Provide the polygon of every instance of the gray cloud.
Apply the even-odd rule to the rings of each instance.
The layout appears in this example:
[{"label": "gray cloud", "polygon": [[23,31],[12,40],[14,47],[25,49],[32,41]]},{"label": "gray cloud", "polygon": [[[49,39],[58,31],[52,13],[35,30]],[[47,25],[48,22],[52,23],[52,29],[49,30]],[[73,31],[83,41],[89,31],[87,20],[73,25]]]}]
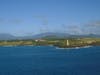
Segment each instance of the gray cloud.
[{"label": "gray cloud", "polygon": [[100,34],[100,21],[91,21],[93,22],[88,22],[88,23],[84,25],[84,29],[86,33],[95,34]]},{"label": "gray cloud", "polygon": [[24,21],[20,19],[10,19],[12,20],[8,20],[9,23],[16,24],[20,24]]},{"label": "gray cloud", "polygon": [[92,21],[91,23],[91,21],[83,25],[79,24],[81,25],[76,24],[78,25],[74,24],[72,25],[65,25],[67,26],[63,25],[65,26],[62,25],[64,29],[67,29],[65,30],[69,32],[67,33],[78,34],[99,34],[100,36],[100,21]]},{"label": "gray cloud", "polygon": [[19,19],[8,19],[0,18],[0,23],[2,23],[7,24],[5,23],[9,24],[7,23],[12,24],[19,24],[23,23],[23,20]]},{"label": "gray cloud", "polygon": [[67,28],[69,29],[71,33],[76,34],[83,34],[84,32],[83,31],[79,26],[75,25],[72,25]]},{"label": "gray cloud", "polygon": [[86,24],[88,27],[100,27],[100,21],[93,21]]}]

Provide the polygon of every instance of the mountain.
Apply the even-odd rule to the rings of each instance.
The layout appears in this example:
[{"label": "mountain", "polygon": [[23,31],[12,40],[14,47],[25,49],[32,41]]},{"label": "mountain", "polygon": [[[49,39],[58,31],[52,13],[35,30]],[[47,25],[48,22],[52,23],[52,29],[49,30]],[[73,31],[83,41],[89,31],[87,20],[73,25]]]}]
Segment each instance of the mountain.
[{"label": "mountain", "polygon": [[47,33],[43,33],[35,35],[28,36],[18,37],[16,38],[19,39],[35,39],[48,38],[48,37],[51,38],[61,38],[69,36],[69,34],[63,33],[53,33],[49,32]]},{"label": "mountain", "polygon": [[0,34],[0,40],[16,40],[16,39],[20,40],[33,39],[47,38],[62,38],[70,36],[70,34],[63,33],[59,33],[55,32],[56,33],[50,32],[46,33],[43,33],[35,35],[27,36],[22,36],[20,37],[14,36],[10,34]]},{"label": "mountain", "polygon": [[54,37],[61,38],[70,36],[70,34],[64,33],[60,33],[54,32],[56,33],[50,32],[46,33],[43,33],[35,35],[34,38],[41,38],[50,37]]},{"label": "mountain", "polygon": [[92,38],[95,37],[100,37],[100,35],[93,34],[83,35],[74,35],[66,33],[52,32],[46,32],[48,33],[43,33],[35,35],[29,36],[18,37],[17,40],[18,38],[21,39],[34,39],[47,38],[83,38],[88,37],[86,38],[90,37]]},{"label": "mountain", "polygon": [[100,35],[94,34],[90,34],[78,35],[65,33],[55,32],[56,33],[51,32],[53,33],[48,32],[50,33],[44,33],[36,35],[35,36],[35,37],[39,37],[43,38],[48,37],[46,38],[50,37],[48,38],[52,37],[50,38],[57,38],[55,37],[60,38],[86,38],[84,37],[90,38],[88,37],[93,38],[97,38],[95,37],[100,38]]},{"label": "mountain", "polygon": [[10,34],[5,33],[1,33],[0,36],[0,40],[11,40],[16,39],[16,37]]},{"label": "mountain", "polygon": [[21,40],[34,39],[47,38],[78,38],[89,37],[93,38],[94,37],[99,37],[100,39],[100,35],[93,34],[83,35],[73,35],[66,33],[53,32],[49,32],[47,33],[43,33],[35,35],[27,36],[17,37],[10,34],[3,33],[5,34],[1,33],[0,36],[0,40],[14,40],[18,39]]},{"label": "mountain", "polygon": [[89,34],[85,35],[73,35],[69,37],[81,38],[100,38],[100,35],[94,34]]}]

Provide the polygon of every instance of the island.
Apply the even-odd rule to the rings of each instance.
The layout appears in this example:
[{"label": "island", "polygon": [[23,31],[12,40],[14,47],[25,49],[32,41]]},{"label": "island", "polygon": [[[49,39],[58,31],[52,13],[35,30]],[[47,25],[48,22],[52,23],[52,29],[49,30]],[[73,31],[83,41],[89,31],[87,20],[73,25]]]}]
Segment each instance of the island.
[{"label": "island", "polygon": [[92,46],[100,46],[100,38],[58,38],[60,39],[54,38],[46,38],[42,39],[34,39],[20,40],[15,39],[17,40],[1,40],[0,42],[0,46],[53,46],[61,48],[72,48],[77,47]]}]

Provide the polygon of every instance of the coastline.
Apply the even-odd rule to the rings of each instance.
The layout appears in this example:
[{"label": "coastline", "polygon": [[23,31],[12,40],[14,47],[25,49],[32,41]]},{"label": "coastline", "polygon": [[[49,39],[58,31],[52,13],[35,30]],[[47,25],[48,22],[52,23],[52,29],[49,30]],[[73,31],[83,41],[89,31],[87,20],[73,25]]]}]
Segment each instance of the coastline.
[{"label": "coastline", "polygon": [[63,48],[65,49],[68,48],[66,49],[71,48],[76,48],[77,49],[83,47],[81,48],[85,48],[93,46],[100,46],[100,38],[96,39],[98,38],[68,38],[70,39],[66,38],[67,39],[46,39],[32,40],[12,40],[4,41],[6,40],[0,41],[0,46],[3,47],[7,47],[22,46],[53,46],[59,48]]},{"label": "coastline", "polygon": [[[55,46],[51,45],[53,46],[49,45],[44,45],[46,46],[53,47],[57,49],[75,49],[86,48],[95,47],[93,46],[88,46],[76,47],[68,47],[64,48]],[[8,46],[0,46],[1,47],[25,47],[23,46],[30,47],[43,47],[43,45],[35,45],[37,46],[31,45],[25,45],[21,46],[23,45],[19,46],[20,45],[12,46],[14,45],[10,46],[12,45]]]}]

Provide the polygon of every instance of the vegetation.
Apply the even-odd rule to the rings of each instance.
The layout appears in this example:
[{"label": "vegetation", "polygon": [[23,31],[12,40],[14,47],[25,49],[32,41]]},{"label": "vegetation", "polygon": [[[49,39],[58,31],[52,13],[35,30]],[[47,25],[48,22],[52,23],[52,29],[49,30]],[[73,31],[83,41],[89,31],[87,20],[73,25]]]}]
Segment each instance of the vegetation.
[{"label": "vegetation", "polygon": [[43,39],[29,40],[10,40],[6,41],[4,40],[0,41],[0,46],[35,46],[40,45],[41,46],[50,45],[64,48],[75,47],[89,46],[93,45],[94,46],[98,45],[99,47],[100,45],[100,38],[73,38],[59,39],[53,38],[55,39],[51,38],[53,39],[45,38],[47,39]]}]

